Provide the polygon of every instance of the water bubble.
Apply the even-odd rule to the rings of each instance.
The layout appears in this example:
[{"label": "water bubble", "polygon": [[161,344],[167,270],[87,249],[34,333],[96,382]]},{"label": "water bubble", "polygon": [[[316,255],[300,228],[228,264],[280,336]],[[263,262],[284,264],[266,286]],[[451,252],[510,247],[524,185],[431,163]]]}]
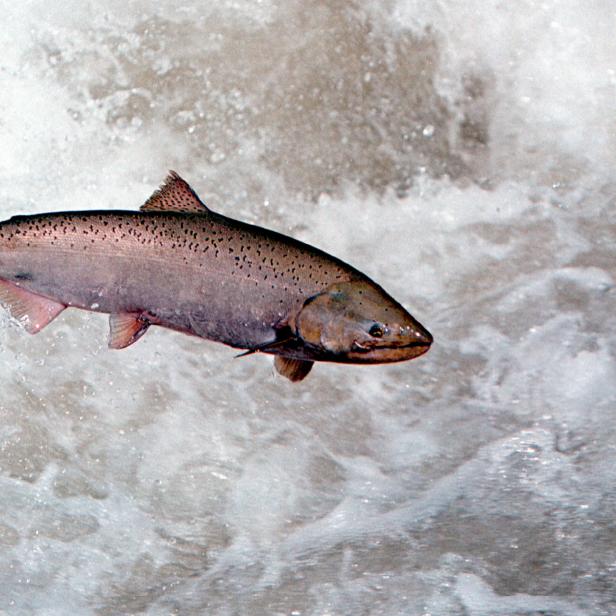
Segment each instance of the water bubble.
[{"label": "water bubble", "polygon": [[210,157],[210,162],[214,164],[221,163],[224,159],[225,161],[226,156],[224,152],[217,150],[219,151],[214,151]]}]

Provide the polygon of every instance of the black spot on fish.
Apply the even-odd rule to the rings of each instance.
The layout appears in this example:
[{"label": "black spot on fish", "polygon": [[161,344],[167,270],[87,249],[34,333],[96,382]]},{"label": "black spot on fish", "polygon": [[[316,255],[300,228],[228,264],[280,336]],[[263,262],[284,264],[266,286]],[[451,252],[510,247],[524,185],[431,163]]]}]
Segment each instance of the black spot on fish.
[{"label": "black spot on fish", "polygon": [[33,275],[29,272],[18,272],[14,275],[14,279],[20,281],[32,281],[33,279]]}]

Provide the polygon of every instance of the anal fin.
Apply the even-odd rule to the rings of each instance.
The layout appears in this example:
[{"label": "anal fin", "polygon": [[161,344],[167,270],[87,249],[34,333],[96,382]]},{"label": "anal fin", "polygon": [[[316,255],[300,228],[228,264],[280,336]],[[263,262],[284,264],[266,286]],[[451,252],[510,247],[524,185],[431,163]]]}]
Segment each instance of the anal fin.
[{"label": "anal fin", "polygon": [[19,321],[29,334],[35,334],[40,331],[65,309],[65,305],[45,297],[36,294],[26,290],[10,282],[0,279],[0,301],[8,310],[13,318]]},{"label": "anal fin", "polygon": [[151,323],[149,320],[139,313],[112,313],[109,320],[110,328],[108,347],[114,349],[122,349],[128,347],[139,339],[147,330]]},{"label": "anal fin", "polygon": [[312,368],[314,363],[313,361],[300,360],[277,355],[274,362],[276,370],[283,376],[294,382],[302,381],[308,374]]}]

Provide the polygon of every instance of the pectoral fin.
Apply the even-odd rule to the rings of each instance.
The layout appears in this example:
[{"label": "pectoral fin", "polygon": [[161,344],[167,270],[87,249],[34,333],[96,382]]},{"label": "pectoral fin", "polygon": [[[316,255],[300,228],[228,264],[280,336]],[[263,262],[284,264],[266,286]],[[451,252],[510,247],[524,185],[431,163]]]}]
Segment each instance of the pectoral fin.
[{"label": "pectoral fin", "polygon": [[4,304],[9,311],[12,317],[19,321],[24,327],[28,333],[35,334],[39,332],[67,307],[66,306],[53,300],[32,293],[10,282],[4,280],[0,280],[0,303]]},{"label": "pectoral fin", "polygon": [[151,323],[148,319],[139,314],[129,313],[110,314],[110,331],[108,344],[109,348],[116,349],[126,348],[138,340],[147,330]]},{"label": "pectoral fin", "polygon": [[314,362],[289,358],[277,355],[274,362],[276,370],[283,376],[294,382],[302,381],[308,374],[312,368]]}]

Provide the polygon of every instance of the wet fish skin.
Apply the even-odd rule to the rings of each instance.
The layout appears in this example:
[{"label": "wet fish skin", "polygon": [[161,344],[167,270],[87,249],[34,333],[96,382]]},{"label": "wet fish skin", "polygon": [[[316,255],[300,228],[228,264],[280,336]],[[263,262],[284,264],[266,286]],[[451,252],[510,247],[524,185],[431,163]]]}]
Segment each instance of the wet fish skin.
[{"label": "wet fish skin", "polygon": [[[18,216],[0,224],[0,299],[15,313],[36,321],[29,331],[39,331],[66,306],[111,314],[111,346],[118,349],[133,343],[153,324],[224,343],[233,347],[278,355],[277,370],[293,380],[304,378],[311,366],[292,365],[290,360],[371,363],[408,359],[427,351],[432,340],[430,334],[396,302],[365,275],[340,260],[306,244],[273,231],[222,216],[207,209],[192,190],[178,175],[172,173],[165,183],[139,211],[81,211]],[[383,327],[378,339],[367,332],[377,320]]]},{"label": "wet fish skin", "polygon": [[357,274],[316,251],[278,234],[217,215],[184,214],[173,212],[85,211],[17,217],[0,225],[0,277],[36,294],[54,299],[68,306],[108,313],[134,313],[146,311],[157,324],[217,340],[238,348],[250,348],[272,341],[272,327],[308,297],[320,291],[333,281],[353,279]]}]

